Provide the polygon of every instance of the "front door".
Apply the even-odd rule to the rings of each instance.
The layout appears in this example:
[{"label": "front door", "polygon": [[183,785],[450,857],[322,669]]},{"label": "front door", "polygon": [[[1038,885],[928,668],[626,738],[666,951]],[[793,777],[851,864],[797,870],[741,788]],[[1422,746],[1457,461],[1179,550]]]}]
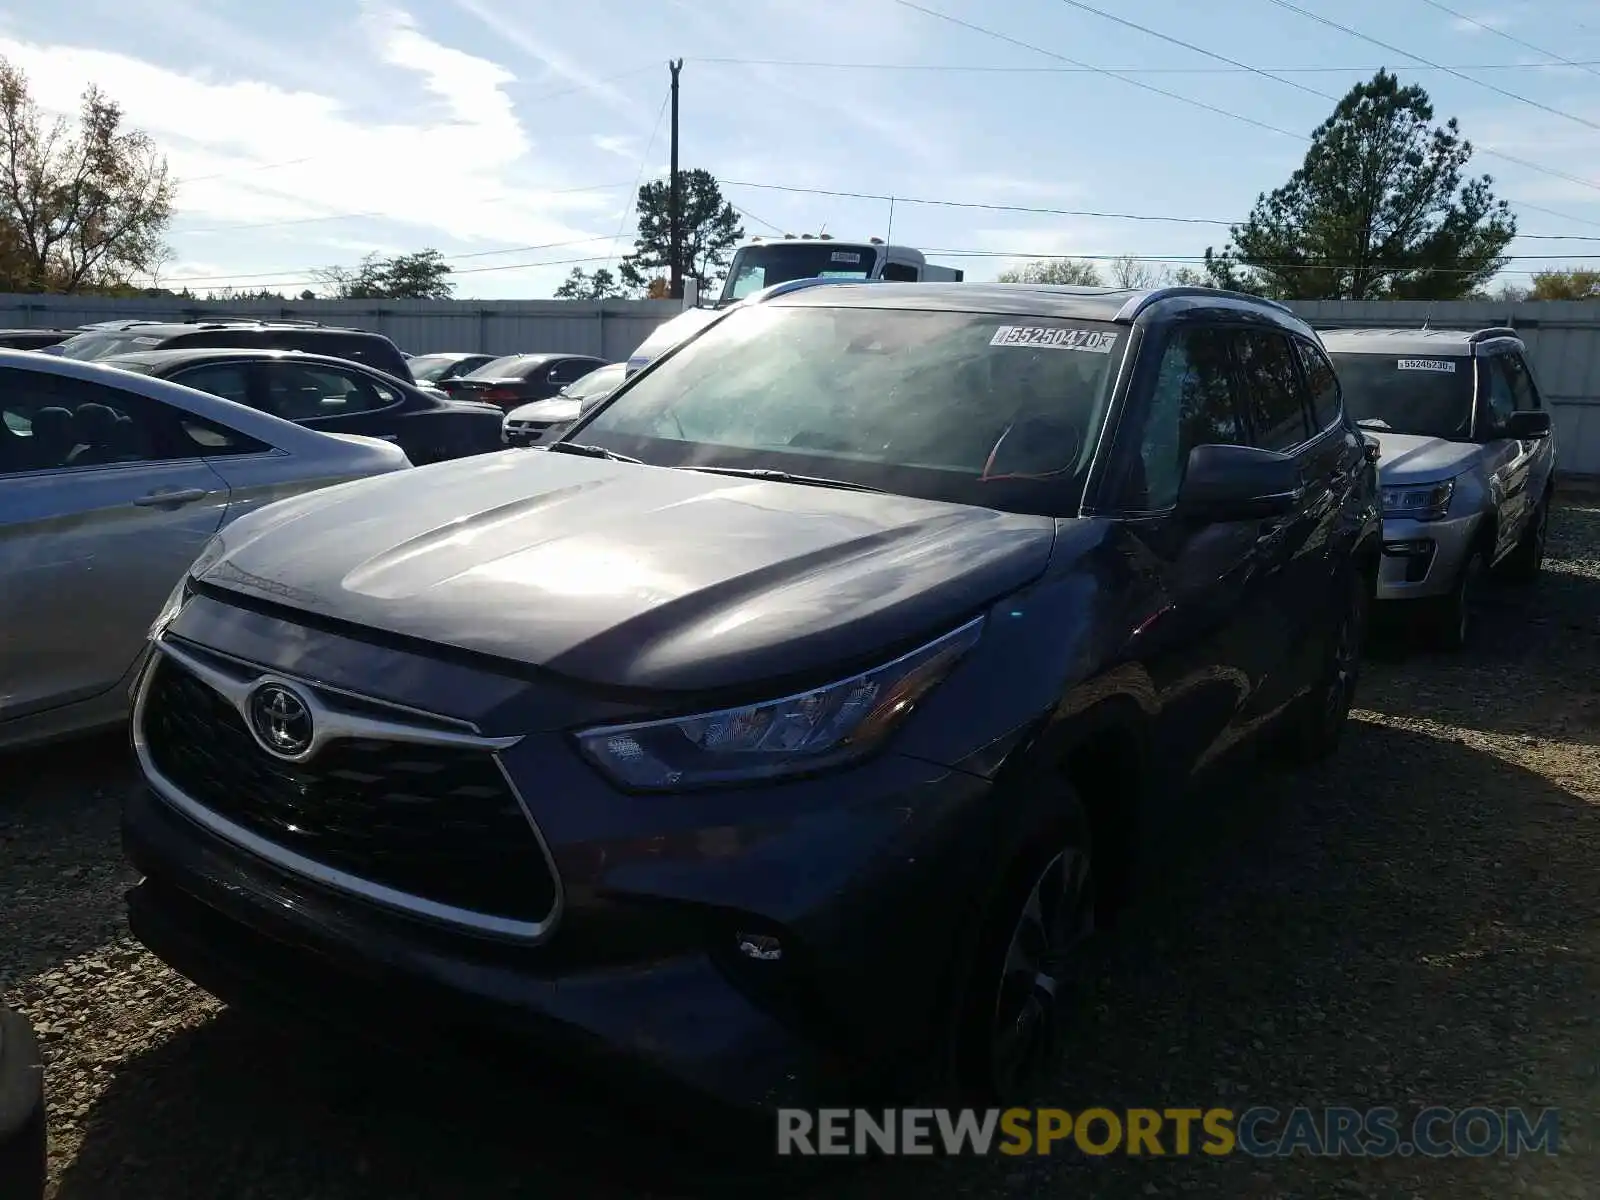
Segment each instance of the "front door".
[{"label": "front door", "polygon": [[147,631],[169,593],[225,519],[230,489],[202,458],[206,448],[190,436],[174,411],[144,396],[93,383],[30,371],[0,368],[0,408],[8,431],[0,472],[5,501],[0,510],[0,722],[93,697],[116,687],[142,651]]}]

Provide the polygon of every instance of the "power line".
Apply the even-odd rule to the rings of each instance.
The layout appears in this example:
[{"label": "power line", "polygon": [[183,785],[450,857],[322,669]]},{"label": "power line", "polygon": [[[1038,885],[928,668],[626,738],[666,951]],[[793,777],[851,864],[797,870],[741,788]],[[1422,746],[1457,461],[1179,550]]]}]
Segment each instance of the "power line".
[{"label": "power line", "polygon": [[[1380,65],[1271,67],[1121,67],[1079,66],[1037,67],[1009,65],[938,64],[722,57],[696,58],[686,59],[698,65],[727,66],[756,66],[776,68],[990,74],[1095,74],[1110,70],[1122,75],[1227,75],[1265,71],[1279,75],[1370,75],[1384,68]],[[1563,65],[1586,69],[1600,64],[1600,60],[1573,61],[1563,60],[1553,63],[1483,63],[1411,68],[1416,70],[1547,71]]]},{"label": "power line", "polygon": [[[1311,140],[1305,135],[1293,132],[1150,85],[1127,75],[1077,62],[1055,52],[906,0],[892,0],[896,4],[985,36],[1055,59],[1072,63],[1131,85],[1228,118],[1305,142]],[[1483,154],[1599,191],[1599,183],[1499,151],[1482,149]],[[1288,0],[1271,0],[1271,2],[1340,29],[1344,28],[1288,3]],[[1234,61],[1208,51],[1199,52],[1228,63]],[[1600,226],[1600,223],[1579,218],[1565,218],[1580,223]],[[1461,77],[1485,87],[1494,87],[1465,75]],[[1560,215],[1533,205],[1525,206],[1552,215]],[[1404,51],[1385,46],[1394,52],[1413,57]],[[1339,99],[1319,92],[1326,99]],[[1354,36],[1363,37],[1353,31],[1345,30]],[[1437,69],[1447,69],[1431,63]]]},{"label": "power line", "polygon": [[[1060,208],[910,197],[905,196],[733,180],[720,182],[723,188],[743,188],[925,206],[1040,215],[1231,227],[1241,221],[1220,219],[1092,210],[1076,210]],[[1518,233],[1518,237],[1532,240],[1581,241],[1600,241],[1600,235],[1524,234]],[[1551,215],[1581,223],[1599,224],[1557,213]],[[759,221],[776,232],[780,228],[765,221]]]},{"label": "power line", "polygon": [[[330,214],[314,217],[289,219],[278,221],[219,226],[194,230],[178,230],[175,236],[185,236],[242,230],[249,230],[350,219],[387,219],[387,214],[378,212],[348,212]],[[540,192],[540,195],[554,196],[604,191],[629,186],[625,181],[596,185],[587,185]]]},{"label": "power line", "polygon": [[[1438,70],[1443,70],[1454,77],[1505,97],[1600,132],[1600,123],[1546,104],[1473,77],[1455,69],[1446,69],[1420,55],[1377,39],[1285,0],[1269,0],[1275,5],[1327,27],[1401,55]],[[1599,191],[1600,184],[1589,183]]]},{"label": "power line", "polygon": [[[1427,5],[1454,18],[1512,43],[1546,56],[1565,66],[1572,67],[1600,76],[1600,72],[1593,69],[1596,64],[1572,60],[1506,32],[1492,25],[1461,13],[1435,0],[1421,0]],[[1466,67],[1457,70],[1481,69]],[[1530,64],[1540,66],[1544,64]]]},{"label": "power line", "polygon": [[[630,204],[637,195],[658,135],[661,123],[671,98],[670,88],[664,95],[656,116],[647,145],[641,157],[638,169],[629,194]],[[625,203],[620,216],[617,232],[612,239],[605,269],[609,272],[612,259],[616,256],[617,245],[624,235],[623,230],[628,218],[628,207]]]}]

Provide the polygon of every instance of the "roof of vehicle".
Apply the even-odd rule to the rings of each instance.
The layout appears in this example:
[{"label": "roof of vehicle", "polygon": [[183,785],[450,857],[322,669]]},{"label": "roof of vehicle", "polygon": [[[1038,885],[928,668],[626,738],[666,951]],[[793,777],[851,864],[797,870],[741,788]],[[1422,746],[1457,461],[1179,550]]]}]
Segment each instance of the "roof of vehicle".
[{"label": "roof of vehicle", "polygon": [[176,363],[213,359],[290,360],[341,366],[363,366],[370,370],[379,370],[369,364],[359,363],[333,355],[324,355],[301,350],[269,347],[207,347],[182,347],[117,353],[98,361],[109,362],[133,362],[157,368]]},{"label": "roof of vehicle", "polygon": [[486,352],[458,352],[443,351],[439,352],[428,352],[406,356],[412,359],[428,359],[458,361],[476,357],[483,357],[490,358],[497,357]]},{"label": "roof of vehicle", "polygon": [[247,327],[281,329],[298,329],[378,337],[386,336],[367,329],[327,325],[309,320],[290,318],[266,318],[219,316],[207,316],[184,320],[147,320],[139,319],[103,322],[79,328],[78,333],[96,333],[137,330],[155,336],[172,336],[197,330]]},{"label": "roof of vehicle", "polygon": [[787,306],[858,307],[958,311],[1130,323],[1149,313],[1165,310],[1221,309],[1261,314],[1284,326],[1315,336],[1314,331],[1285,305],[1258,297],[1203,287],[1172,287],[1143,289],[1076,287],[1067,285],[956,282],[896,283],[889,285],[870,283],[840,283],[827,287],[805,288],[770,298],[766,303]]},{"label": "roof of vehicle", "polygon": [[1371,328],[1323,329],[1320,334],[1328,353],[1375,354],[1470,356],[1475,345],[1491,340],[1508,339],[1520,341],[1520,336],[1514,329],[1497,327],[1478,330],[1462,329]]}]

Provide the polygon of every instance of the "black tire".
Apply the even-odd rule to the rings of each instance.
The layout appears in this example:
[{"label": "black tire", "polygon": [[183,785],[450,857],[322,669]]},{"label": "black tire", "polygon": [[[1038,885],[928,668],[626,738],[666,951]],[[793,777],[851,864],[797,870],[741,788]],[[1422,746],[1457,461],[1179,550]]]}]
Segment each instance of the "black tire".
[{"label": "black tire", "polygon": [[1457,653],[1466,649],[1471,640],[1477,579],[1482,559],[1481,552],[1475,548],[1461,566],[1456,580],[1449,594],[1429,603],[1425,612],[1424,634],[1432,648],[1448,652]]},{"label": "black tire", "polygon": [[46,1121],[42,1063],[36,1042],[26,1021],[19,1014],[0,1008],[0,1196],[8,1200],[40,1200],[44,1196],[47,1164]]},{"label": "black tire", "polygon": [[1094,930],[1095,894],[1087,822],[1075,793],[1063,780],[1060,786],[1070,812],[1042,836],[1030,838],[989,906],[966,980],[956,1030],[955,1081],[964,1099],[980,1107],[1029,1101],[1057,1063],[1066,1010],[1075,991],[1078,950]]},{"label": "black tire", "polygon": [[1529,584],[1536,581],[1542,569],[1546,548],[1550,510],[1550,495],[1548,491],[1540,500],[1529,524],[1515,548],[1498,566],[1495,573],[1498,580],[1515,584]]},{"label": "black tire", "polygon": [[1344,588],[1346,595],[1324,654],[1318,677],[1311,690],[1297,700],[1287,714],[1277,739],[1281,757],[1294,765],[1307,765],[1327,759],[1338,749],[1355,697],[1370,625],[1374,595],[1374,580],[1366,570],[1355,570],[1350,572]]}]

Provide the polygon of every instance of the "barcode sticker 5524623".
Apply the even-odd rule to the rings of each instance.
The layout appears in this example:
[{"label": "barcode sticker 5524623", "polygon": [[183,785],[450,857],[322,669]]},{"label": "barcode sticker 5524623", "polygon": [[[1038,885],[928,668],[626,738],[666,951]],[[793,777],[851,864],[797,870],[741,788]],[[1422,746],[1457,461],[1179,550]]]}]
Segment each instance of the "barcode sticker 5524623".
[{"label": "barcode sticker 5524623", "polygon": [[1048,327],[1000,326],[991,338],[990,345],[1079,351],[1105,354],[1109,353],[1116,340],[1116,334],[1105,331]]}]

